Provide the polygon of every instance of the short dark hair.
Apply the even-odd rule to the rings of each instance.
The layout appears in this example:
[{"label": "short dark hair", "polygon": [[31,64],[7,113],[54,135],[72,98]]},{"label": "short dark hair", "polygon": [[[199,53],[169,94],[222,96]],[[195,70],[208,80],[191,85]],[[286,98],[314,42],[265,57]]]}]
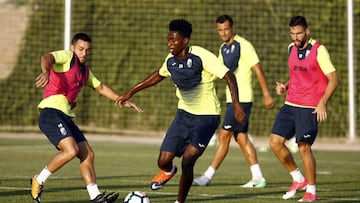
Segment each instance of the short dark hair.
[{"label": "short dark hair", "polygon": [[307,22],[305,17],[301,16],[295,16],[291,18],[289,24],[290,27],[297,26],[299,25],[304,27],[306,29],[308,26]]},{"label": "short dark hair", "polygon": [[75,44],[78,40],[81,40],[91,43],[92,40],[90,36],[84,33],[78,33],[74,35],[72,39],[71,44]]},{"label": "short dark hair", "polygon": [[221,24],[225,22],[225,21],[229,21],[231,28],[233,25],[233,18],[232,20],[231,16],[227,15],[223,15],[219,16],[216,20],[216,23],[220,23]]},{"label": "short dark hair", "polygon": [[181,36],[185,38],[189,38],[191,37],[192,29],[192,24],[186,20],[184,19],[174,19],[176,20],[172,20],[169,24],[169,31],[172,31],[179,32]]}]

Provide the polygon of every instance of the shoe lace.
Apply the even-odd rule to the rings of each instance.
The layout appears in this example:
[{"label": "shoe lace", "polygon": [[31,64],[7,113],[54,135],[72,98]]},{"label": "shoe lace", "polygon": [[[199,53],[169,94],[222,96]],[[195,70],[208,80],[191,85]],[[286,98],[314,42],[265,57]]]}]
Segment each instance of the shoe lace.
[{"label": "shoe lace", "polygon": [[34,185],[36,186],[32,187],[33,191],[34,192],[38,194],[40,194],[42,192],[43,186],[43,185],[39,183],[35,180],[33,180],[33,185]]}]

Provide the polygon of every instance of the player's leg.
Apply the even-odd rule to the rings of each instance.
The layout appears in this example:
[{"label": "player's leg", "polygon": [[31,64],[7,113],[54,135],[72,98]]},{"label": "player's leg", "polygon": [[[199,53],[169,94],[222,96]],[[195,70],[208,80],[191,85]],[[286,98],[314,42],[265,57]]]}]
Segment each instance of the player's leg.
[{"label": "player's leg", "polygon": [[62,167],[67,163],[76,157],[79,151],[79,149],[76,142],[73,137],[67,137],[60,141],[60,142],[57,148],[61,149],[60,150],[51,160],[47,165],[48,170],[52,173],[56,172],[58,170]]},{"label": "player's leg", "polygon": [[270,147],[275,155],[283,166],[289,171],[293,171],[298,168],[294,160],[292,155],[288,149],[285,144],[286,139],[283,137],[279,135],[275,134],[272,133],[270,136]]},{"label": "player's leg", "polygon": [[197,178],[194,179],[194,183],[200,186],[206,186],[210,185],[211,180],[213,176],[214,176],[216,171],[219,167],[225,158],[227,154],[229,149],[229,145],[233,134],[232,131],[228,131],[223,129],[220,129],[218,133],[218,145],[213,159],[210,165],[206,171],[202,175]]},{"label": "player's leg", "polygon": [[78,142],[79,150],[78,157],[80,161],[80,171],[83,179],[86,185],[92,184],[96,183],[96,178],[94,164],[94,159],[95,155],[92,149],[88,143],[87,141],[83,141],[79,143]]},{"label": "player's leg", "polygon": [[31,180],[32,189],[31,194],[34,200],[40,202],[40,200],[42,189],[46,181],[50,176],[50,175],[54,173],[62,167],[67,163],[76,157],[78,150],[75,140],[71,137],[67,137],[63,139],[62,139],[59,144],[57,148],[61,150],[57,153],[55,155],[48,163],[46,167],[38,174],[40,175],[35,175]]},{"label": "player's leg", "polygon": [[181,203],[185,202],[185,200],[191,187],[194,175],[193,173],[196,160],[199,158],[202,152],[201,152],[196,148],[193,145],[189,144],[186,148],[182,158],[182,172],[179,185],[177,201]]},{"label": "player's leg", "polygon": [[301,159],[302,159],[303,165],[304,170],[306,178],[308,182],[308,185],[315,185],[316,183],[316,161],[314,156],[312,152],[311,145],[310,143],[299,142],[299,151]]},{"label": "player's leg", "polygon": [[270,137],[269,145],[273,152],[280,162],[289,172],[292,178],[292,184],[288,190],[283,196],[283,199],[288,199],[294,197],[297,191],[298,190],[306,188],[307,182],[306,180],[298,168],[291,153],[285,144],[286,140],[291,138],[295,133],[294,108],[287,105],[284,105],[280,110],[275,120]]},{"label": "player's leg", "polygon": [[158,158],[158,167],[162,170],[158,174],[154,176],[151,182],[150,186],[152,190],[156,190],[161,188],[175,175],[177,171],[177,167],[173,164],[173,160],[175,156],[180,156],[183,152],[185,144],[185,137],[187,136],[188,132],[187,126],[183,123],[186,123],[186,113],[182,110],[178,110],[176,114],[175,118],[167,131],[160,148],[160,152]]},{"label": "player's leg", "polygon": [[311,149],[311,144],[309,143],[299,142],[299,149],[300,155],[302,159],[304,169],[306,178],[308,182],[307,186],[306,187],[306,191],[303,196],[299,201],[302,202],[310,202],[318,200],[318,198],[316,194],[316,161]]},{"label": "player's leg", "polygon": [[180,181],[177,202],[184,203],[192,184],[194,166],[197,159],[202,155],[206,148],[210,140],[218,126],[220,121],[220,116],[216,115],[200,116],[188,115],[188,122],[189,136],[186,140],[187,144],[186,144],[184,152],[182,154],[182,175]]},{"label": "player's leg", "polygon": [[316,161],[312,151],[311,147],[315,140],[317,135],[318,128],[318,124],[316,114],[313,114],[313,109],[306,108],[298,110],[297,119],[297,132],[296,130],[298,145],[300,156],[302,160],[306,178],[308,183],[306,187],[306,191],[303,197],[298,201],[315,201],[318,199],[316,193]]},{"label": "player's leg", "polygon": [[104,193],[106,192],[101,193],[96,182],[96,176],[94,164],[94,159],[95,155],[94,152],[91,147],[85,139],[84,137],[81,142],[78,143],[79,151],[77,158],[78,157],[80,161],[80,172],[85,183],[88,192],[90,197],[90,200],[95,203],[108,202],[114,202],[120,194],[114,192]]},{"label": "player's leg", "polygon": [[69,118],[64,114],[60,111],[53,109],[44,109],[40,112],[39,121],[38,119],[39,127],[42,132],[46,135],[49,140],[59,151],[48,163],[46,167],[37,175],[33,176],[31,180],[31,187],[32,185],[31,194],[32,198],[40,203],[40,198],[42,191],[43,186],[50,175],[58,170],[67,163],[74,158],[75,158],[79,150],[75,141],[72,135],[71,129],[69,126]]},{"label": "player's leg", "polygon": [[158,165],[161,170],[157,175],[153,177],[150,186],[152,190],[156,190],[161,188],[175,175],[177,171],[177,167],[173,164],[173,160],[175,156],[179,157],[183,154],[185,149],[187,145],[187,141],[189,138],[189,125],[195,125],[191,120],[192,115],[188,113],[183,110],[178,109],[176,113],[175,117],[168,130],[167,131],[163,141],[160,147],[160,153],[158,159]]},{"label": "player's leg", "polygon": [[[219,141],[218,146],[213,159],[210,165],[206,171],[200,176],[198,178],[194,179],[194,183],[200,186],[205,186],[210,185],[211,180],[215,174],[216,170],[218,169],[228,153],[230,141],[233,134],[234,128],[238,123],[234,115],[234,111],[232,103],[227,103],[227,106],[225,115],[224,120],[218,133],[218,139]],[[246,115],[246,110],[243,105],[243,103],[241,103],[245,112]]]},{"label": "player's leg", "polygon": [[152,190],[157,190],[163,187],[177,172],[177,168],[174,164],[173,166],[173,160],[175,156],[175,154],[171,152],[164,151],[160,151],[158,159],[158,167],[162,170],[155,176],[154,176],[151,182],[150,186]]},{"label": "player's leg", "polygon": [[266,181],[264,177],[263,176],[259,163],[258,163],[256,150],[253,144],[249,139],[247,133],[240,132],[242,133],[237,133],[236,138],[236,140],[242,151],[250,169],[252,175],[252,179],[248,182],[246,184],[242,185],[242,187],[249,188],[261,188],[266,186]]},{"label": "player's leg", "polygon": [[[217,150],[212,161],[210,166],[215,170],[217,170],[225,158],[228,152],[229,148],[229,146],[233,133],[232,131],[228,131],[223,129],[220,129],[218,133],[219,138],[218,139],[219,143],[218,144]],[[210,179],[212,178],[211,176]]]},{"label": "player's leg", "polygon": [[270,146],[272,150],[278,159],[282,164],[289,172],[292,178],[292,184],[285,194],[284,194],[282,198],[284,199],[288,199],[293,198],[298,190],[306,188],[307,182],[296,164],[292,155],[288,149],[285,144],[285,138],[280,136],[276,134],[271,134],[270,139]]}]

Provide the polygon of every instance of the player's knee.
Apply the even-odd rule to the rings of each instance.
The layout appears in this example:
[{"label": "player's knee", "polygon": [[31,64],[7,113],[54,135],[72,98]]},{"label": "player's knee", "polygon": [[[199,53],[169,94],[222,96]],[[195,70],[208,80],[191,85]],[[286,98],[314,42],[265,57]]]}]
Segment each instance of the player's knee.
[{"label": "player's knee", "polygon": [[78,153],[79,155],[79,148],[77,147],[73,147],[71,148],[67,148],[64,152],[68,158],[69,160],[74,158],[77,157]]},{"label": "player's knee", "polygon": [[168,170],[172,169],[172,162],[168,160],[164,159],[160,159],[159,161],[158,159],[158,167],[163,170]]},{"label": "player's knee", "polygon": [[87,159],[92,160],[96,159],[95,158],[95,154],[94,151],[91,150],[87,152]]},{"label": "player's knee", "polygon": [[272,150],[275,151],[279,149],[284,146],[284,141],[281,140],[276,137],[280,137],[279,136],[271,135],[269,141],[269,145]]},{"label": "player's knee", "polygon": [[183,157],[182,164],[182,168],[193,168],[195,164],[197,158],[193,157]]}]

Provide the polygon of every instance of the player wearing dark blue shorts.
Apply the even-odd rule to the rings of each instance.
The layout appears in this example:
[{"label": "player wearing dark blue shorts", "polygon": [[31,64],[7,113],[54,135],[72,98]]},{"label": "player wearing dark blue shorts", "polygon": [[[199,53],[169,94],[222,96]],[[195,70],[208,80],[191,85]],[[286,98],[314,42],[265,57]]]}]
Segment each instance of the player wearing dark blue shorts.
[{"label": "player wearing dark blue shorts", "polygon": [[[297,191],[306,188],[306,192],[299,201],[302,202],[312,202],[318,199],[316,192],[316,161],[311,148],[316,138],[318,130],[318,122],[324,121],[327,117],[326,107],[329,100],[335,91],[339,83],[336,71],[330,59],[327,49],[317,41],[310,37],[310,32],[305,17],[301,16],[294,16],[289,23],[290,36],[292,41],[288,47],[289,53],[288,59],[289,79],[285,84],[277,82],[276,91],[278,95],[282,94],[287,92],[285,103],[279,112],[274,122],[270,138],[270,146],[275,155],[288,171],[292,178],[292,185],[282,197],[284,199],[289,199],[295,197]],[[303,165],[305,176],[301,173],[284,141],[293,137],[295,135]]]},{"label": "player wearing dark blue shorts", "polygon": [[158,166],[162,171],[152,179],[151,186],[153,190],[159,189],[165,185],[177,172],[177,167],[172,163],[175,156],[182,157],[182,172],[180,180],[178,194],[176,202],[183,203],[186,198],[192,184],[194,166],[196,161],[201,155],[207,146],[220,121],[220,103],[217,97],[214,82],[217,78],[225,79],[229,85],[233,101],[235,118],[240,122],[243,122],[245,116],[238,100],[237,86],[235,77],[225,66],[218,61],[215,55],[203,48],[198,46],[189,46],[189,43],[192,30],[192,26],[188,21],[181,19],[170,21],[167,44],[170,52],[166,58],[161,68],[155,71],[135,86],[118,98],[118,104],[127,100],[137,92],[141,90],[157,84],[165,78],[171,78],[176,87],[176,95],[179,99],[177,112],[175,118],[168,130],[161,146],[158,161]]},{"label": "player wearing dark blue shorts", "polygon": [[[44,54],[41,58],[41,66],[42,72],[36,79],[36,86],[40,88],[44,88],[43,98],[38,107],[40,114],[38,121],[39,127],[53,145],[59,150],[42,170],[39,174],[34,176],[31,180],[31,195],[33,199],[39,203],[43,187],[47,179],[54,173],[74,158],[80,159],[80,172],[84,180],[91,202],[98,203],[111,203],[115,201],[119,194],[112,192],[107,194],[101,193],[96,182],[96,177],[94,165],[94,153],[92,149],[81,131],[77,126],[72,119],[75,115],[73,110],[76,105],[76,97],[83,87],[87,86],[109,99],[115,101],[119,95],[108,86],[100,82],[93,74],[85,63],[90,52],[91,37],[84,33],[79,33],[73,36],[71,47],[71,51],[65,50],[56,51]],[[141,108],[130,102],[126,102],[121,105],[135,109],[139,112],[143,112]]]},{"label": "player wearing dark blue shorts", "polygon": [[67,137],[73,137],[77,143],[84,142],[82,141],[87,141],[83,133],[74,122],[71,117],[65,114],[61,111],[53,108],[45,108],[41,110],[38,122],[39,127],[49,140],[55,147],[59,149],[57,146],[59,145],[60,141]]},{"label": "player wearing dark blue shorts", "polygon": [[198,149],[201,153],[205,150],[213,134],[217,128],[220,122],[220,115],[194,115],[180,109],[178,109],[174,120],[168,130],[160,148],[161,151],[166,151],[174,153],[178,157],[182,156],[185,150],[187,145],[191,145]]},{"label": "player wearing dark blue shorts", "polygon": [[272,133],[275,134],[280,135],[289,141],[295,134],[297,142],[305,142],[311,144],[313,144],[317,136],[318,128],[317,116],[313,112],[315,108],[305,108],[293,106],[285,104],[279,111],[272,128]]},{"label": "player wearing dark blue shorts", "polygon": [[235,135],[238,133],[247,133],[248,131],[249,122],[252,105],[252,101],[247,103],[242,102],[240,103],[245,113],[246,117],[244,124],[239,123],[234,116],[234,110],[232,104],[228,103],[227,104],[226,111],[223,122],[222,123],[222,129],[235,132],[234,133],[234,137],[236,137]]},{"label": "player wearing dark blue shorts", "polygon": [[256,150],[248,134],[248,123],[251,111],[251,107],[254,99],[253,86],[253,73],[255,73],[263,94],[264,105],[267,109],[271,109],[274,105],[274,101],[269,92],[265,75],[262,69],[259,58],[252,44],[246,39],[235,33],[233,26],[233,21],[231,17],[227,15],[221,15],[216,20],[216,28],[219,36],[223,42],[220,46],[218,60],[231,70],[236,77],[239,91],[239,100],[246,114],[246,119],[244,124],[239,124],[234,117],[233,109],[231,103],[232,100],[228,86],[226,89],[226,95],[227,109],[222,127],[217,134],[218,143],[216,152],[210,165],[204,173],[193,181],[199,186],[208,186],[216,172],[225,158],[228,152],[231,139],[233,136],[243,153],[251,172],[252,177],[250,181],[241,185],[241,187],[252,188],[261,188],[266,186],[266,181],[263,175],[259,164],[257,158]]}]

